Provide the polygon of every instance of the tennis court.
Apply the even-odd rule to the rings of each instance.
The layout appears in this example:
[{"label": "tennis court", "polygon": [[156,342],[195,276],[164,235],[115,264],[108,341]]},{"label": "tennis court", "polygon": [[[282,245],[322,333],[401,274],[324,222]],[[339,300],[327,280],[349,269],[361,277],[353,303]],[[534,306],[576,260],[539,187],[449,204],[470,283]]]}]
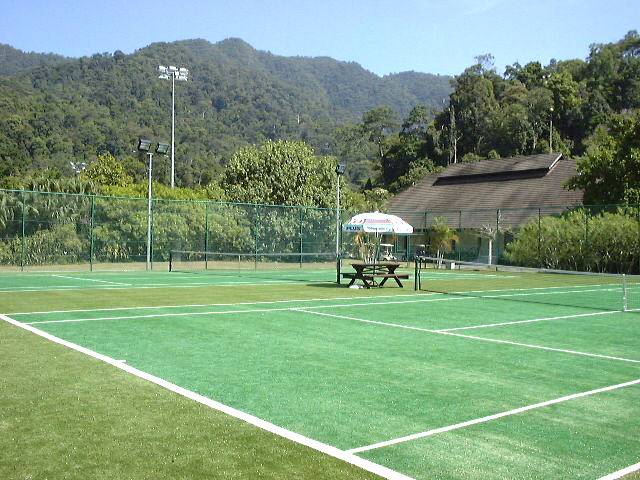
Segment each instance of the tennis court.
[{"label": "tennis court", "polygon": [[425,271],[422,277],[423,292],[393,287],[364,291],[335,286],[335,269],[252,274],[157,272],[55,272],[0,275],[3,316],[103,355],[182,388],[352,456],[386,467],[387,478],[599,478],[640,462],[640,287],[634,278],[624,292],[627,311],[623,311],[623,294],[616,277],[465,271]]}]

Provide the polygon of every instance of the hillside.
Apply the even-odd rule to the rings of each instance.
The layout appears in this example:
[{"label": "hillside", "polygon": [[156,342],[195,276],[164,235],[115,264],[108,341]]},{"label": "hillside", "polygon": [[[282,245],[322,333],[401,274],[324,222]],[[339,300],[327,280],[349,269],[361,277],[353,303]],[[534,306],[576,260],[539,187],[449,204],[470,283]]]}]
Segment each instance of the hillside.
[{"label": "hillside", "polygon": [[3,160],[0,175],[19,174],[26,169],[53,166],[67,174],[69,160],[90,160],[98,152],[109,151],[120,157],[134,154],[134,140],[141,135],[159,139],[170,139],[171,88],[169,82],[157,80],[157,64],[187,66],[191,73],[190,82],[176,84],[177,155],[186,166],[180,169],[179,180],[184,184],[204,183],[238,146],[276,138],[302,139],[314,146],[319,153],[331,153],[334,128],[342,123],[359,121],[364,112],[379,105],[389,105],[402,116],[418,103],[437,107],[450,92],[450,77],[411,73],[380,77],[351,62],[341,62],[328,58],[284,57],[256,50],[241,39],[230,39],[213,44],[201,39],[168,43],[155,43],[128,55],[118,52],[74,59],[25,60],[32,54],[15,55],[12,69],[18,73],[0,79],[0,156]]},{"label": "hillside", "polygon": [[5,44],[0,44],[0,76],[5,76],[23,72],[38,66],[45,65],[53,65],[70,60],[68,58],[51,53],[39,53],[31,52],[27,53]]}]

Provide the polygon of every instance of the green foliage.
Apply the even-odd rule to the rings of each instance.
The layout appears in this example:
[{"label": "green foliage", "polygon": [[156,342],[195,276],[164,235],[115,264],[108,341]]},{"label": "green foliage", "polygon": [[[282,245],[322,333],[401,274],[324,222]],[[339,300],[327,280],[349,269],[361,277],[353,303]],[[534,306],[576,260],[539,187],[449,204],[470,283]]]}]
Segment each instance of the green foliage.
[{"label": "green foliage", "polygon": [[505,256],[508,261],[514,264],[523,266],[580,271],[587,271],[617,273],[640,273],[640,222],[637,209],[630,209],[603,213],[599,215],[591,216],[584,210],[574,211],[559,217],[549,216],[542,217],[539,226],[537,218],[519,230],[514,241],[507,245]]},{"label": "green foliage", "polygon": [[335,170],[336,160],[331,157],[316,157],[311,147],[302,142],[282,141],[268,141],[260,147],[250,146],[238,150],[233,156],[227,167],[221,184],[230,200],[238,202],[283,205],[305,205],[323,207],[332,207],[335,203],[334,195],[336,178]]},{"label": "green foliage", "polygon": [[89,250],[88,239],[77,235],[75,224],[58,224],[49,229],[39,230],[25,238],[24,246],[21,238],[15,237],[7,242],[0,242],[0,264],[7,265],[20,265],[22,257],[26,266],[46,264],[72,264],[88,262],[88,255]]},{"label": "green foliage", "polygon": [[368,111],[363,115],[362,124],[363,131],[368,140],[377,146],[380,158],[383,158],[387,148],[388,138],[398,126],[398,122],[396,117],[396,113],[389,107],[378,107]]},{"label": "green foliage", "polygon": [[640,111],[627,116],[620,115],[612,116],[606,127],[599,127],[589,140],[586,155],[578,161],[578,175],[570,181],[571,188],[585,189],[585,203],[592,204],[614,204],[619,203],[640,204]]},{"label": "green foliage", "polygon": [[113,186],[114,187],[123,187],[131,184],[132,180],[131,176],[127,174],[122,164],[110,153],[104,153],[97,156],[97,159],[90,164],[80,175],[80,179],[94,182],[96,184],[105,187]]},{"label": "green foliage", "polygon": [[[324,155],[334,142],[334,131],[337,126],[358,120],[364,112],[378,105],[387,105],[404,115],[418,102],[437,106],[450,91],[449,77],[423,74],[376,76],[354,63],[339,62],[328,58],[286,58],[255,50],[240,39],[230,39],[214,44],[199,39],[153,44],[128,55],[118,52],[61,61],[31,61],[30,55],[11,50],[14,61],[0,62],[5,71],[15,75],[0,78],[0,176],[19,175],[48,166],[55,167],[65,176],[72,174],[68,161],[87,162],[107,151],[121,160],[135,153],[134,140],[140,136],[161,139],[170,138],[171,87],[168,83],[157,79],[157,65],[165,62],[188,66],[192,73],[191,81],[176,85],[176,152],[178,185],[204,186],[217,177],[221,167],[239,147],[278,139],[303,140]],[[139,180],[134,162],[126,162],[127,173]]]},{"label": "green foliage", "polygon": [[454,229],[451,228],[447,223],[446,218],[440,217],[436,217],[434,220],[434,225],[430,228],[429,232],[430,246],[432,250],[436,251],[437,258],[441,259],[445,253],[451,252],[453,247],[453,242],[459,241],[459,237]]},{"label": "green foliage", "polygon": [[38,53],[32,52],[26,53],[5,44],[0,44],[0,76],[12,75],[21,72],[26,71],[44,65],[49,65],[51,66],[71,60],[62,56],[50,53]]}]

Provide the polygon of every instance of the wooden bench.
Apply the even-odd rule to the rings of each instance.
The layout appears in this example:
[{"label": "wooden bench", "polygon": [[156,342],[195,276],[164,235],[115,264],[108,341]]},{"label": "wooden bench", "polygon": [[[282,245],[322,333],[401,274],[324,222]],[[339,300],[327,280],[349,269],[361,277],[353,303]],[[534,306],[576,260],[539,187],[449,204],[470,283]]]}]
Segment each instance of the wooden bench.
[{"label": "wooden bench", "polygon": [[[342,273],[342,277],[351,279],[349,286],[353,285],[357,279],[362,280],[365,288],[370,288],[373,286],[377,286],[382,287],[389,278],[393,278],[401,289],[403,285],[399,279],[409,279],[409,274],[385,273],[372,273],[350,272]],[[376,282],[376,278],[380,278],[383,280],[378,284]]]}]

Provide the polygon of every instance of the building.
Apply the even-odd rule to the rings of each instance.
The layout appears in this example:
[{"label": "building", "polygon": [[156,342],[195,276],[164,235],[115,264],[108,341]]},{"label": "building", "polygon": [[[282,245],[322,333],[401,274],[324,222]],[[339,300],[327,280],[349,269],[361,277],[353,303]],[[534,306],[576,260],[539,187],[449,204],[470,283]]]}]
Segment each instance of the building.
[{"label": "building", "polygon": [[416,233],[413,237],[399,240],[397,244],[398,254],[410,256],[418,244],[428,244],[428,230],[437,217],[444,218],[449,225],[458,231],[460,242],[454,247],[458,257],[470,260],[489,261],[489,238],[480,234],[482,230],[496,233],[491,252],[492,261],[499,256],[515,231],[520,227],[545,215],[555,215],[581,204],[583,200],[583,192],[568,190],[565,186],[568,180],[576,174],[576,162],[557,153],[526,156],[521,156],[452,165],[442,172],[429,175],[415,185],[398,194],[389,202],[388,211],[401,217],[413,225]]}]

